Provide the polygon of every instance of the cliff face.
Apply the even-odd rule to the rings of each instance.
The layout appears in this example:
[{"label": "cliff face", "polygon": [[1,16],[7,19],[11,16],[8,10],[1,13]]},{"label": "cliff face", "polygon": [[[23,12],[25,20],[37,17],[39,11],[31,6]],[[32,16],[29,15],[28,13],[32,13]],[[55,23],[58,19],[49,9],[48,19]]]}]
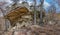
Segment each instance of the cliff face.
[{"label": "cliff face", "polygon": [[19,19],[20,20],[22,16],[27,14],[29,11],[26,7],[18,7],[10,11],[10,13],[9,13],[4,17],[7,19],[11,22],[11,26],[13,23],[15,26],[16,21],[17,23]]}]

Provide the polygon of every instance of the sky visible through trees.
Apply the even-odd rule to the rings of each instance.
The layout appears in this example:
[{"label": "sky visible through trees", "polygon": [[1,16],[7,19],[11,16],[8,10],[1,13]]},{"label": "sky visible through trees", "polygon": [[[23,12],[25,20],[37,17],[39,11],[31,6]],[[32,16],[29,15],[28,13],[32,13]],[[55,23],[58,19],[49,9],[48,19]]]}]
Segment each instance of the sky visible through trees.
[{"label": "sky visible through trees", "polygon": [[[52,4],[55,5],[57,13],[58,12],[60,12],[60,0],[44,0],[44,7],[47,11],[49,7],[50,9],[50,7]],[[3,2],[4,1],[9,3],[13,2],[10,0],[0,0],[0,2]],[[30,6],[33,2],[33,0],[24,0],[26,1],[29,3]],[[38,6],[40,4],[40,0],[36,0]],[[20,2],[23,1],[23,0],[20,0]]]}]

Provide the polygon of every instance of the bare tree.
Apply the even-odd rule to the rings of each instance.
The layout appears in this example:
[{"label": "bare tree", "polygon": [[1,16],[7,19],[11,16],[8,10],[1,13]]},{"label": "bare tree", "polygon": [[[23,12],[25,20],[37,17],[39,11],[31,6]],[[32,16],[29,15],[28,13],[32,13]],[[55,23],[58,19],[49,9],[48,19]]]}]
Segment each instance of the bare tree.
[{"label": "bare tree", "polygon": [[40,0],[41,4],[40,5],[40,23],[41,25],[43,21],[42,14],[43,6],[44,0]]},{"label": "bare tree", "polygon": [[55,17],[56,11],[56,7],[53,5],[51,5],[48,11],[49,11],[49,16],[50,16],[49,20],[53,20]]},{"label": "bare tree", "polygon": [[34,24],[36,24],[36,0],[32,0],[34,1]]}]

